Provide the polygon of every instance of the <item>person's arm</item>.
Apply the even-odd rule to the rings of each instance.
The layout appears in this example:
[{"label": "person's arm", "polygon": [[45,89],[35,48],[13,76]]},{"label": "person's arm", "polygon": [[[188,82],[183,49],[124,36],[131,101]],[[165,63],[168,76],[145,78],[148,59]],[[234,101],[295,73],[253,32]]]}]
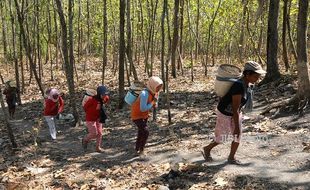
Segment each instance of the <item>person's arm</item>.
[{"label": "person's arm", "polygon": [[237,135],[237,138],[239,138],[240,134],[240,130],[239,113],[240,115],[239,109],[241,102],[241,100],[242,96],[238,94],[237,95],[233,95],[232,98],[232,102],[233,120],[235,127],[234,133],[232,134]]},{"label": "person's arm", "polygon": [[63,112],[64,108],[64,101],[60,95],[58,101],[59,102],[58,109],[58,114],[62,112]]},{"label": "person's arm", "polygon": [[141,112],[144,112],[150,110],[153,106],[153,104],[151,103],[146,102],[148,101],[148,97],[149,95],[147,91],[143,90],[140,94],[140,108]]}]

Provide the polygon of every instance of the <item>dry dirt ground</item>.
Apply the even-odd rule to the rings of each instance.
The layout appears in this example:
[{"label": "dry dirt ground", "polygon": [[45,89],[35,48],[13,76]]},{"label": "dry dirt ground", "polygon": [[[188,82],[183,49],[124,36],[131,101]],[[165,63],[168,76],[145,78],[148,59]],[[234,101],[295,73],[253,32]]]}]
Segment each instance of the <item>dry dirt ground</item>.
[{"label": "dry dirt ground", "polygon": [[[264,115],[259,114],[268,106],[275,102],[292,96],[294,92],[289,90],[296,85],[290,80],[285,80],[256,88],[254,113],[245,114],[243,129],[243,139],[236,156],[243,164],[238,166],[227,164],[226,160],[230,149],[230,141],[215,148],[212,153],[214,162],[205,162],[200,152],[204,146],[210,142],[214,131],[215,119],[214,111],[217,101],[216,95],[212,92],[214,76],[206,77],[196,76],[195,82],[191,82],[187,77],[179,77],[170,81],[172,124],[168,126],[167,117],[167,106],[160,102],[156,123],[150,118],[149,124],[150,134],[146,148],[146,155],[138,157],[134,153],[135,138],[137,132],[129,117],[129,108],[116,109],[116,87],[110,84],[112,97],[112,101],[108,108],[109,119],[104,127],[103,142],[104,153],[98,153],[94,152],[95,142],[90,143],[88,150],[84,152],[81,146],[81,139],[86,134],[85,127],[82,123],[76,127],[72,127],[68,121],[58,121],[58,136],[56,141],[51,141],[46,123],[39,127],[35,124],[42,112],[42,99],[31,99],[27,97],[28,101],[18,108],[16,119],[11,122],[19,147],[16,151],[11,149],[3,124],[1,125],[0,148],[0,189],[155,189],[292,189],[310,189],[310,159],[308,147],[310,142],[309,129],[309,110],[305,109],[302,116],[287,109],[287,114],[279,114],[276,108]],[[35,132],[34,128],[38,128],[37,146],[34,142]],[[82,90],[77,100],[81,103]],[[79,107],[82,119],[84,114]],[[71,113],[67,107],[65,113]]]}]

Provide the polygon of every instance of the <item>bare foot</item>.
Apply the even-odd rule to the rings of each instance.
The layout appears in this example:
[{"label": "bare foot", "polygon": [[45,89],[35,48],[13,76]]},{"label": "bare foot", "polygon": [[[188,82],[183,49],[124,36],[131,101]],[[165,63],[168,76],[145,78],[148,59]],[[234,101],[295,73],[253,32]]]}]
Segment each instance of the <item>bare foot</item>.
[{"label": "bare foot", "polygon": [[96,148],[96,152],[102,153],[103,151],[103,149],[101,148]]}]

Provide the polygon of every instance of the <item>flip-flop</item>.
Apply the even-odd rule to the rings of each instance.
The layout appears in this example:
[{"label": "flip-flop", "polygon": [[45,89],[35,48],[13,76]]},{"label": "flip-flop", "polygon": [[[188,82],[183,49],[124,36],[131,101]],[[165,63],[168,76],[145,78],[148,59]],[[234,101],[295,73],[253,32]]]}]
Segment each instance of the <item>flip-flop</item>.
[{"label": "flip-flop", "polygon": [[201,153],[204,158],[206,162],[210,162],[213,161],[212,157],[210,155],[208,156],[205,155],[204,151],[201,151]]},{"label": "flip-flop", "polygon": [[234,159],[230,160],[232,159],[229,159],[227,160],[228,164],[235,165],[242,165],[242,163],[238,160]]}]

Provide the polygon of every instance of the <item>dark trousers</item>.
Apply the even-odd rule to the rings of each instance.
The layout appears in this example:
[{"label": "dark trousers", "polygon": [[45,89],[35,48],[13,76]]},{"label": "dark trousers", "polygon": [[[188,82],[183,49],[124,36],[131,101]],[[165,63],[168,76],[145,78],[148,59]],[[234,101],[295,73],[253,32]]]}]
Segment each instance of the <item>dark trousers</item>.
[{"label": "dark trousers", "polygon": [[132,121],[135,123],[138,128],[138,132],[136,144],[136,151],[143,151],[147,140],[149,135],[149,133],[147,125],[147,119],[140,119]]},{"label": "dark trousers", "polygon": [[7,99],[8,108],[11,119],[14,115],[16,107],[16,100],[14,99]]}]

